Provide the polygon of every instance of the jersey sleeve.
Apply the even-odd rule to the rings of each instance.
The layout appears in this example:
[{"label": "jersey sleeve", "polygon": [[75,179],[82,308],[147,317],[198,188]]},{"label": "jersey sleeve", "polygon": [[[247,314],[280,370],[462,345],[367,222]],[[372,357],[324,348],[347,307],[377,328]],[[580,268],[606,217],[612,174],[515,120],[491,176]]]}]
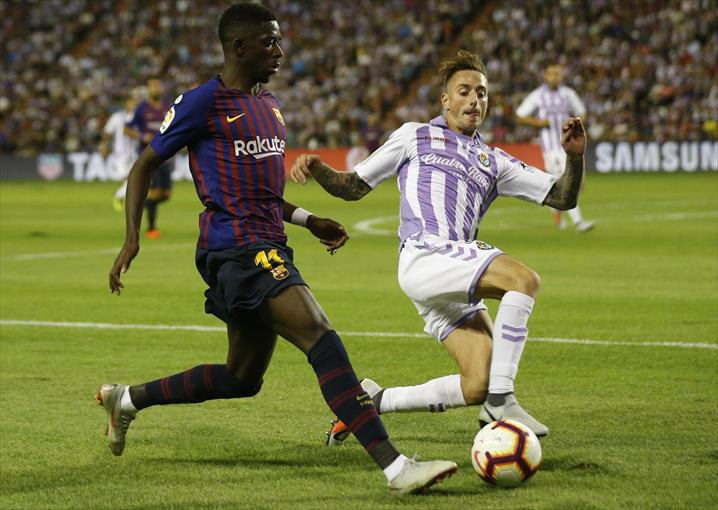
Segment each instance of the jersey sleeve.
[{"label": "jersey sleeve", "polygon": [[363,161],[354,167],[357,174],[372,188],[374,188],[389,178],[396,175],[400,167],[408,157],[408,149],[415,134],[418,123],[406,123],[396,130],[392,134],[386,142]]},{"label": "jersey sleeve", "polygon": [[537,110],[536,92],[531,92],[521,103],[518,107],[515,112],[517,116],[524,117],[530,116]]},{"label": "jersey sleeve", "polygon": [[166,114],[162,124],[150,144],[157,154],[163,159],[167,159],[208,131],[208,116],[212,103],[213,93],[206,87],[199,87],[179,96]]},{"label": "jersey sleeve", "polygon": [[500,150],[495,151],[499,173],[497,183],[497,190],[501,196],[510,196],[537,203],[541,205],[557,178],[549,174],[527,164]]}]

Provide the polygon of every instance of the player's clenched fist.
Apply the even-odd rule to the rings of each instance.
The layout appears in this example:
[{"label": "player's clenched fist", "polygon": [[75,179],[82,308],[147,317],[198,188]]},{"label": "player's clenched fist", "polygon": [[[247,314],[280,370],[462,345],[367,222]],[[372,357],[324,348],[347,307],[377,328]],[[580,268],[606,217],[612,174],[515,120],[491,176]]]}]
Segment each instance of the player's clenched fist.
[{"label": "player's clenched fist", "polygon": [[577,158],[582,157],[585,152],[586,146],[586,134],[580,117],[570,117],[562,123],[562,145],[568,157],[573,158]]},{"label": "player's clenched fist", "polygon": [[296,183],[304,185],[311,176],[310,167],[317,162],[321,162],[320,156],[313,154],[301,154],[294,163],[290,171],[290,178]]}]

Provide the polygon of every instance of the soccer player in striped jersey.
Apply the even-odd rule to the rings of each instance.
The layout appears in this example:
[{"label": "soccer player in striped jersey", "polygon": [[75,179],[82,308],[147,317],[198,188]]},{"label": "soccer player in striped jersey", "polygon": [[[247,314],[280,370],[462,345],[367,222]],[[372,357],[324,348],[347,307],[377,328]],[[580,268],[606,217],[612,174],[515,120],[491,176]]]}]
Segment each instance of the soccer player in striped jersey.
[{"label": "soccer player in striped jersey", "polygon": [[[576,92],[571,88],[562,84],[563,72],[561,65],[554,64],[547,67],[544,73],[545,83],[532,91],[522,102],[516,110],[517,122],[534,127],[540,128],[540,142],[546,171],[558,178],[564,172],[566,160],[566,154],[561,145],[562,131],[562,123],[571,116],[585,117],[586,108]],[[589,231],[595,226],[595,222],[583,219],[578,205],[567,211],[578,233]],[[553,209],[554,217],[559,228],[563,229],[565,225],[559,210]]]},{"label": "soccer player in striped jersey", "polygon": [[320,218],[284,201],[285,170],[284,165],[285,127],[278,100],[261,86],[277,72],[282,55],[280,28],[272,11],[258,4],[246,2],[229,7],[220,18],[218,30],[226,62],[218,76],[176,98],[157,134],[130,171],[126,204],[126,240],[110,272],[110,290],[119,294],[123,286],[120,279],[138,252],[142,206],[154,170],[175,153],[186,145],[197,193],[205,209],[200,215],[196,265],[207,285],[205,309],[227,323],[229,347],[226,363],[200,365],[180,373],[138,385],[105,384],[100,387],[97,398],[107,412],[109,445],[114,455],[122,455],[127,430],[139,410],[156,405],[200,402],[211,399],[251,397],[259,392],[279,334],[307,355],[329,407],[345,422],[386,476],[391,490],[401,493],[421,491],[457,470],[455,462],[446,461],[418,462],[399,453],[392,445],[369,395],[361,387],[340,339],[294,265],[283,224],[287,221],[304,226],[334,253],[348,238],[343,227],[330,219]]},{"label": "soccer player in striped jersey", "polygon": [[[562,124],[562,145],[568,156],[565,173],[559,178],[525,164],[503,151],[486,146],[477,129],[486,115],[489,93],[485,67],[477,55],[463,50],[441,65],[443,114],[427,123],[407,122],[392,134],[386,143],[351,171],[338,172],[321,161],[318,155],[301,155],[289,173],[296,182],[303,183],[312,176],[332,195],[348,200],[359,200],[386,179],[396,178],[400,192],[399,260],[398,281],[426,323],[425,331],[435,337],[455,360],[461,373],[442,377],[415,386],[384,388],[367,378],[361,381],[380,413],[403,411],[443,411],[452,407],[484,404],[479,417],[481,424],[504,418],[515,419],[530,427],[538,436],[547,436],[550,429],[527,413],[514,398],[514,383],[528,333],[527,326],[539,288],[539,276],[524,264],[486,242],[476,240],[480,222],[497,196],[511,196],[565,210],[575,207],[583,176],[586,137],[580,118],[570,118]],[[330,431],[328,444],[342,441],[347,434],[340,419]],[[493,324],[483,299],[501,300]]]},{"label": "soccer player in striped jersey", "polygon": [[[147,83],[148,98],[137,105],[132,119],[125,128],[125,133],[139,143],[138,149],[140,154],[144,151],[161,125],[165,116],[166,106],[162,103],[164,91],[163,84],[159,77],[151,77]],[[157,212],[159,204],[171,199],[172,185],[171,175],[174,168],[169,161],[164,161],[153,175],[145,205],[147,212],[148,226],[146,237],[150,239],[156,239],[161,236],[156,224]]]}]

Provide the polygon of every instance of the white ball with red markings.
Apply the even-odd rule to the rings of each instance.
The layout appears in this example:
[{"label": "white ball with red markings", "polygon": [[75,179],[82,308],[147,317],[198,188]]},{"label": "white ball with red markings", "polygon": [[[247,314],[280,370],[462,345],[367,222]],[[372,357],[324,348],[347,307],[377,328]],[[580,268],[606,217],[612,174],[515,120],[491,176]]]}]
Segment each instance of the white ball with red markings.
[{"label": "white ball with red markings", "polygon": [[516,487],[533,476],[540,466],[542,455],[541,445],[536,435],[526,426],[515,420],[506,419],[493,422],[488,424],[479,431],[475,438],[471,451],[472,465],[479,476],[487,483],[504,487]]}]

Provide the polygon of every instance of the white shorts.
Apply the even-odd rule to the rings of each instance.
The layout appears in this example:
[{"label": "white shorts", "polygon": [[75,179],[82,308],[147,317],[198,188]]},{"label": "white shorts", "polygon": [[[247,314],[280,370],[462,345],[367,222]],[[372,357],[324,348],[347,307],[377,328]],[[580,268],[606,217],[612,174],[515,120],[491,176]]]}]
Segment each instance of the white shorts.
[{"label": "white shorts", "polygon": [[562,150],[555,151],[545,152],[543,154],[544,163],[546,172],[558,178],[560,178],[563,174],[565,170],[566,160],[566,153]]},{"label": "white shorts", "polygon": [[475,300],[474,293],[479,279],[494,258],[504,252],[482,241],[450,241],[431,234],[421,233],[406,240],[399,257],[398,280],[401,288],[412,301],[425,322],[425,331],[440,341],[480,310],[487,309],[482,300]]}]

